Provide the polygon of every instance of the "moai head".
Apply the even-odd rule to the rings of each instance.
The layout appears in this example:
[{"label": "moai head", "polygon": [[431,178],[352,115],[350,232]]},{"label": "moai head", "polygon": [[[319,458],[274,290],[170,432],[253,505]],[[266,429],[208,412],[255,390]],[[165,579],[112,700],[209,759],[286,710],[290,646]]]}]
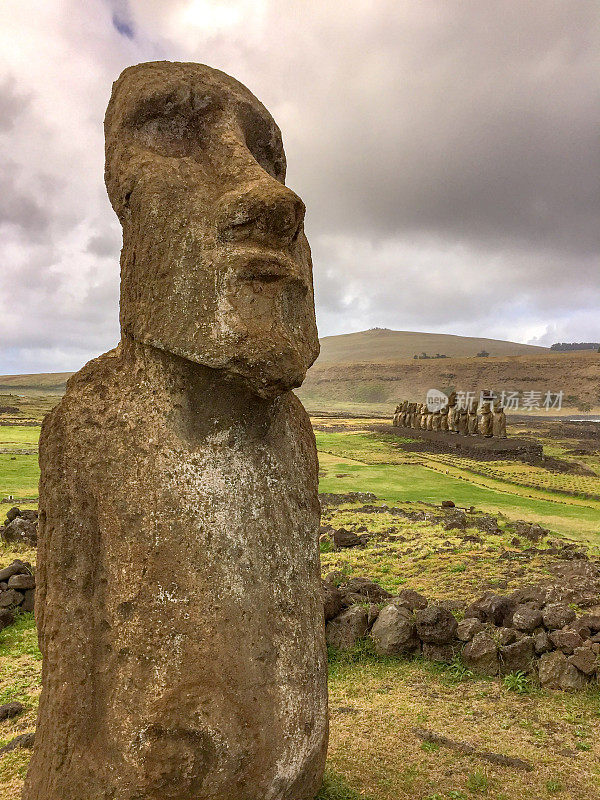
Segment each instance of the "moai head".
[{"label": "moai head", "polygon": [[106,155],[105,180],[111,203],[123,226],[123,249],[121,259],[121,323],[122,335],[240,378],[258,395],[271,398],[300,384],[319,351],[315,319],[310,249],[303,228],[305,207],[300,198],[284,185],[286,162],[279,128],[263,105],[240,83],[220,71],[195,63],[150,62],[127,68],[114,84],[105,119]]}]

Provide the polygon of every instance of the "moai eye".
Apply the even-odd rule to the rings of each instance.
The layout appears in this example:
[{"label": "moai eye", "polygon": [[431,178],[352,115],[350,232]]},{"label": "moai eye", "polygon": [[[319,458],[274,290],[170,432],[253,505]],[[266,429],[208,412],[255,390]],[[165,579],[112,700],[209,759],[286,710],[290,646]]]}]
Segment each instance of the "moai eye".
[{"label": "moai eye", "polygon": [[145,146],[164,156],[179,158],[188,156],[206,147],[215,115],[214,110],[208,102],[197,106],[192,100],[174,96],[148,98],[139,105],[131,120],[134,137]]},{"label": "moai eye", "polygon": [[273,121],[266,117],[257,113],[255,109],[249,106],[242,106],[238,111],[240,121],[248,150],[261,167],[270,175],[277,180],[283,183],[285,179],[286,163],[280,131]]}]

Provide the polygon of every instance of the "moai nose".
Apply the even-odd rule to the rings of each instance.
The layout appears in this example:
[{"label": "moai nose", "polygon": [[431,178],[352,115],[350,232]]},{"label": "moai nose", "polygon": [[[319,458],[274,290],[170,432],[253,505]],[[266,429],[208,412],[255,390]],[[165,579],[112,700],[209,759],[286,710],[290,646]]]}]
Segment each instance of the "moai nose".
[{"label": "moai nose", "polygon": [[217,225],[219,238],[224,242],[249,241],[277,248],[289,246],[296,240],[302,229],[305,212],[304,203],[293,191],[269,176],[245,185],[242,189],[227,193],[220,199]]}]

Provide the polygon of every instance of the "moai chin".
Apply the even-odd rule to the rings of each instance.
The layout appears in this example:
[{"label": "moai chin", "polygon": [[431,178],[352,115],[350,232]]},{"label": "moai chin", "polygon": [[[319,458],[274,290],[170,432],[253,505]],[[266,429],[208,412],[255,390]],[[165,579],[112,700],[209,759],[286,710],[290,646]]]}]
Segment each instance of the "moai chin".
[{"label": "moai chin", "polygon": [[268,112],[244,86],[221,72],[199,64],[156,62],[127,68],[114,85],[105,120],[107,190],[124,230],[121,266],[121,342],[116,349],[89,363],[69,381],[64,399],[44,420],[40,444],[40,536],[36,611],[43,662],[43,685],[34,752],[22,797],[27,800],[308,800],[320,787],[327,745],[326,658],[319,572],[316,446],[308,417],[293,392],[318,354],[310,252],[303,230],[304,204],[285,184],[285,160],[280,131]]}]

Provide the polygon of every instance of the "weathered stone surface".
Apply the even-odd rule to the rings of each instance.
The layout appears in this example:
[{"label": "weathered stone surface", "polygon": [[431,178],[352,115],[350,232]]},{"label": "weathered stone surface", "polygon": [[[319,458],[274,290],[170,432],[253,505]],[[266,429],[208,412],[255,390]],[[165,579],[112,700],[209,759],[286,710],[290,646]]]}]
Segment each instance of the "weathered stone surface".
[{"label": "weathered stone surface", "polygon": [[13,701],[2,705],[0,705],[0,721],[11,719],[17,716],[25,710],[25,708],[23,704],[17,701]]},{"label": "weathered stone surface", "polygon": [[476,674],[492,676],[498,674],[499,668],[498,649],[495,641],[485,632],[480,632],[466,645],[462,653],[462,659],[466,666],[470,668]]},{"label": "weathered stone surface", "polygon": [[541,654],[552,650],[553,646],[549,638],[548,634],[544,631],[540,631],[535,635],[534,640],[534,647],[536,654],[540,655]]},{"label": "weathered stone surface", "polygon": [[424,642],[432,644],[446,644],[452,641],[455,636],[457,628],[457,621],[453,614],[446,608],[436,605],[431,605],[424,609],[418,610],[415,614],[415,620],[418,637]]},{"label": "weathered stone surface", "polygon": [[527,605],[518,605],[514,611],[512,620],[512,624],[515,629],[528,633],[530,633],[542,624],[542,614],[540,610]]},{"label": "weathered stone surface", "polygon": [[336,587],[327,581],[322,581],[322,598],[324,609],[325,620],[328,621],[332,619],[338,615],[342,609],[342,595]]},{"label": "weathered stone surface", "polygon": [[9,543],[32,545],[37,544],[37,526],[34,522],[19,516],[2,529],[2,538]]},{"label": "weathered stone surface", "polygon": [[20,605],[23,601],[23,594],[18,591],[14,589],[8,589],[0,593],[0,608],[7,608],[14,607]]},{"label": "weathered stone surface", "polygon": [[21,734],[14,738],[7,744],[0,748],[0,756],[18,749],[28,749],[32,748],[34,744],[35,734],[31,732],[27,733]]},{"label": "weathered stone surface", "polygon": [[576,632],[568,630],[558,630],[550,633],[549,638],[556,649],[560,650],[564,653],[569,654],[573,653],[575,649],[583,645],[583,639]]},{"label": "weathered stone surface", "polygon": [[532,670],[534,663],[534,646],[533,637],[527,636],[514,643],[499,648],[500,670],[500,674],[507,674],[521,671],[527,673]]},{"label": "weathered stone surface", "polygon": [[8,588],[17,589],[22,591],[35,588],[35,578],[33,575],[23,574],[18,574],[10,577],[8,581]]},{"label": "weathered stone surface", "polygon": [[595,652],[589,647],[584,646],[575,649],[572,655],[568,657],[569,664],[573,665],[583,673],[587,675],[591,675],[597,670],[597,657]]},{"label": "weathered stone surface", "polygon": [[16,506],[10,508],[6,515],[6,519],[8,523],[12,522],[15,519],[21,515],[21,510]]},{"label": "weathered stone surface", "polygon": [[413,611],[426,608],[428,604],[428,600],[422,594],[410,589],[402,589],[398,594],[391,599],[401,605],[403,605],[410,610]]},{"label": "weathered stone surface", "polygon": [[363,600],[367,600],[373,602],[383,602],[391,598],[391,594],[384,589],[377,583],[365,577],[357,577],[349,580],[341,589],[342,593],[346,595],[359,595]]},{"label": "weathered stone surface", "polygon": [[24,790],[24,800],[184,800],[207,797],[213,800],[302,800],[315,795],[321,783],[327,740],[326,656],[318,554],[319,507],[317,452],[309,418],[293,393],[318,353],[309,247],[303,229],[304,203],[284,185],[285,159],[278,126],[249,90],[227,75],[202,65],[159,62],[128,68],[114,86],[106,118],[106,180],[109,196],[123,226],[121,309],[122,339],[117,349],[94,360],[69,380],[65,397],[44,421],[40,442],[40,526],[36,610],[43,660],[43,685],[34,752]]},{"label": "weathered stone surface", "polygon": [[368,629],[368,613],[366,609],[361,606],[353,606],[346,609],[328,623],[326,627],[326,636],[328,644],[340,650],[348,650],[353,648],[358,640],[366,636]]},{"label": "weathered stone surface", "polygon": [[499,645],[506,646],[514,643],[517,638],[517,633],[514,629],[505,627],[500,627],[490,631],[493,637]]},{"label": "weathered stone surface", "polygon": [[489,594],[481,597],[468,606],[464,613],[465,618],[476,617],[482,621],[486,621],[498,626],[510,626],[514,609],[517,605],[511,598],[499,595]]},{"label": "weathered stone surface", "polygon": [[371,636],[374,642],[376,652],[381,655],[392,656],[413,651],[418,647],[419,643],[414,622],[409,611],[394,604],[390,604],[382,609],[371,631]]},{"label": "weathered stone surface", "polygon": [[583,625],[588,628],[594,634],[600,631],[600,614],[596,613],[591,613],[589,614],[585,614],[578,618],[577,622],[581,625]]},{"label": "weathered stone surface", "polygon": [[465,618],[458,623],[457,628],[456,635],[458,639],[464,642],[470,641],[475,635],[483,630],[483,624],[478,618]]},{"label": "weathered stone surface", "polygon": [[23,562],[19,560],[14,560],[11,564],[4,568],[0,570],[0,582],[6,582],[14,575],[24,573],[28,571]]},{"label": "weathered stone surface", "polygon": [[560,603],[554,603],[547,605],[543,610],[542,615],[544,626],[550,630],[557,630],[567,625],[575,619],[576,615],[574,611],[567,605]]},{"label": "weathered stone surface", "polygon": [[363,545],[365,541],[363,537],[356,534],[343,528],[333,531],[333,539],[334,543],[337,548],[350,548]]},{"label": "weathered stone surface", "polygon": [[550,652],[542,654],[539,660],[538,673],[541,686],[545,688],[565,690],[576,690],[584,688],[587,682],[586,676],[574,666],[568,662],[567,656],[563,653],[559,651]]}]

